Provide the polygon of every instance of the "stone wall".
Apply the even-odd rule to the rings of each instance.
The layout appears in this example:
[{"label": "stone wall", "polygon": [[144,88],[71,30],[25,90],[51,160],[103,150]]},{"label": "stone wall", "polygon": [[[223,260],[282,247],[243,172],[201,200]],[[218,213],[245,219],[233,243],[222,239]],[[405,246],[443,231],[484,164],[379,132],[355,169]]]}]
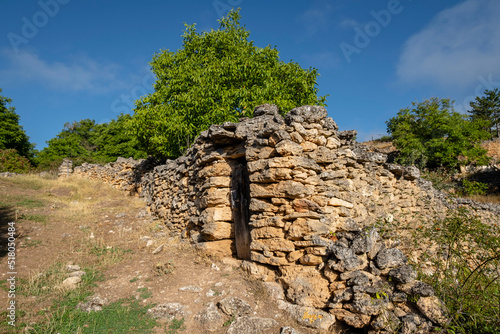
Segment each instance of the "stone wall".
[{"label": "stone wall", "polygon": [[[165,222],[171,232],[190,239],[198,247],[208,252],[225,256],[233,254],[251,262],[247,263],[248,270],[266,280],[278,280],[284,288],[287,301],[300,307],[312,308],[323,321],[309,323],[324,328],[327,313],[354,327],[369,327],[375,332],[397,325],[407,331],[419,327],[423,333],[443,321],[444,316],[432,289],[421,282],[415,281],[416,273],[407,263],[406,257],[388,241],[380,238],[376,230],[368,227],[377,222],[412,224],[443,214],[447,207],[460,203],[450,202],[428,182],[420,179],[418,169],[387,163],[387,155],[367,151],[354,141],[355,131],[340,131],[324,107],[306,106],[293,109],[283,119],[275,105],[261,105],[254,110],[254,118],[212,126],[200,135],[184,156],[161,165],[158,161],[121,159],[105,166],[85,164],[74,169],[74,173],[88,178],[102,180],[131,193],[137,193],[146,199],[150,212]],[[500,213],[497,207],[468,203],[486,220],[495,221]],[[419,305],[408,302],[408,295],[421,295]]]}]

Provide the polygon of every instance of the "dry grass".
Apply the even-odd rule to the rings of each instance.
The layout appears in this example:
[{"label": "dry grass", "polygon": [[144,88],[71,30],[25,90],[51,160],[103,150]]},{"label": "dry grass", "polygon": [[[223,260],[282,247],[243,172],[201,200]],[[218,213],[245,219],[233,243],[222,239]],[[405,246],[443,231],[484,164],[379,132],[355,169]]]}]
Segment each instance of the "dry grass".
[{"label": "dry grass", "polygon": [[465,196],[464,198],[479,202],[483,203],[500,204],[500,195],[472,195],[470,196]]},{"label": "dry grass", "polygon": [[34,271],[31,273],[29,279],[23,280],[19,287],[20,293],[27,296],[38,296],[52,294],[54,294],[59,297],[64,291],[61,286],[62,281],[67,278],[67,273],[64,269],[64,265],[60,262],[56,262],[43,270]]},{"label": "dry grass", "polygon": [[491,157],[493,161],[492,162],[497,164],[500,160],[500,139],[494,139],[496,140],[487,141],[482,144],[482,147],[486,149],[488,151],[487,155]]},{"label": "dry grass", "polygon": [[396,151],[396,149],[392,144],[392,142],[386,142],[378,141],[374,140],[376,141],[369,141],[361,143],[361,144],[365,145],[372,151],[374,150],[385,153],[387,154],[391,152]]}]

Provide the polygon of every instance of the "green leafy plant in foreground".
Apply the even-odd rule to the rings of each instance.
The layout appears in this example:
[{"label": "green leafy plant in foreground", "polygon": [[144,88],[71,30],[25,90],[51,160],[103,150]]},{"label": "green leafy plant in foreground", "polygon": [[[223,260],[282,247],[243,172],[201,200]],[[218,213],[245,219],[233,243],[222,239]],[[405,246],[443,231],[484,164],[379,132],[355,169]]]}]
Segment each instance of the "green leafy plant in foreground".
[{"label": "green leafy plant in foreground", "polygon": [[484,195],[486,194],[488,189],[488,185],[484,183],[475,181],[469,181],[468,179],[464,179],[462,181],[462,185],[463,189],[462,191],[464,195],[468,196],[479,195]]},{"label": "green leafy plant in foreground", "polygon": [[432,285],[438,296],[443,300],[450,312],[449,324],[445,329],[450,333],[500,333],[500,229],[497,222],[490,225],[483,222],[465,207],[460,207],[449,211],[444,219],[437,219],[428,228],[422,228],[416,235],[418,241],[425,237],[433,246],[437,246],[437,252],[428,250],[423,253],[421,264],[427,260],[431,261],[434,272],[430,274],[421,273],[421,279]]}]

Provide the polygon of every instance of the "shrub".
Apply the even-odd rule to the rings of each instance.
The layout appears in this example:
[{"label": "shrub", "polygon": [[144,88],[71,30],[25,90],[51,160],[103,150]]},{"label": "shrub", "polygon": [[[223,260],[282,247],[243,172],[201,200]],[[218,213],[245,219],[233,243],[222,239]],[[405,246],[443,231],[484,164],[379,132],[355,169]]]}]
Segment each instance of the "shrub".
[{"label": "shrub", "polygon": [[463,194],[467,196],[480,195],[484,195],[486,194],[488,189],[488,185],[484,183],[475,181],[470,181],[467,179],[463,179],[462,182],[462,190]]},{"label": "shrub", "polygon": [[28,173],[32,168],[32,166],[29,160],[25,157],[19,155],[16,149],[5,149],[0,151],[0,172]]},{"label": "shrub", "polygon": [[460,207],[455,210],[450,210],[444,219],[437,219],[428,228],[417,229],[416,241],[422,245],[422,237],[428,240],[436,251],[425,251],[421,258],[422,264],[426,261],[431,261],[433,270],[432,274],[420,272],[421,280],[431,284],[439,297],[443,300],[450,312],[449,322],[446,330],[450,333],[500,333],[500,229],[497,223],[490,225],[484,223],[464,207]]},{"label": "shrub", "polygon": [[490,134],[484,130],[485,121],[477,119],[471,120],[464,115],[454,111],[452,100],[433,98],[420,103],[414,102],[411,108],[401,109],[398,114],[387,122],[387,130],[393,139],[393,143],[400,152],[396,162],[406,165],[415,165],[421,168],[431,168],[444,167],[448,169],[455,169],[462,165],[474,164],[483,165],[487,163],[489,159],[486,155],[486,150],[480,146],[481,141],[489,138]]}]

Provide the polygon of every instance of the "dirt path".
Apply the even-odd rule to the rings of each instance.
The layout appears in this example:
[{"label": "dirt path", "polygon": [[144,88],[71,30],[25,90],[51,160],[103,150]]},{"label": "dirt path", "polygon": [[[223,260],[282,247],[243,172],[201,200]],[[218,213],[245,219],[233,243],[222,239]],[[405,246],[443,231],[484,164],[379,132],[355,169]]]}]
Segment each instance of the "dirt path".
[{"label": "dirt path", "polygon": [[[155,333],[203,333],[208,326],[202,326],[198,317],[212,303],[217,303],[227,297],[237,297],[247,302],[252,309],[250,316],[275,319],[280,325],[264,332],[279,333],[282,326],[291,326],[303,333],[317,332],[300,326],[280,311],[268,295],[262,284],[247,277],[239,268],[240,261],[232,258],[212,259],[197,253],[188,245],[176,239],[168,238],[162,223],[155,220],[146,213],[142,200],[132,197],[101,183],[80,179],[45,179],[35,176],[0,178],[0,230],[1,234],[0,275],[3,290],[0,290],[0,305],[8,305],[13,298],[9,298],[7,241],[9,236],[8,223],[15,222],[16,234],[16,310],[15,329],[8,325],[8,312],[1,313],[0,332],[16,332],[43,333],[51,331],[65,333],[55,323],[59,321],[78,322],[59,316],[61,301],[84,296],[91,297],[98,296],[109,305],[122,302],[122,308],[133,304],[145,310],[155,304],[179,303],[183,306],[181,312],[176,314],[175,320],[160,320],[152,330]],[[87,274],[75,289],[64,288],[61,283],[70,275],[66,269],[67,264],[77,265]],[[214,333],[225,333],[235,317],[223,314],[223,319],[215,319],[216,325]],[[85,324],[73,333],[100,333]],[[112,329],[105,333],[135,333],[134,328]]]}]

